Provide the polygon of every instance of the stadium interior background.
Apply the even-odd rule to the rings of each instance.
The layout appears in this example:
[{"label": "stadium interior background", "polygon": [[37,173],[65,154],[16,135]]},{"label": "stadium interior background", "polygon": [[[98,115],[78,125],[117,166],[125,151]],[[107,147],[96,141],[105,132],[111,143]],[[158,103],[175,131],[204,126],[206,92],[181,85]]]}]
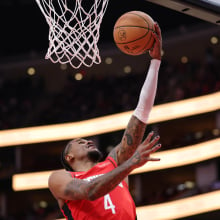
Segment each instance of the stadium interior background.
[{"label": "stadium interior background", "polygon": [[[88,68],[83,66],[77,70],[67,65],[54,64],[44,58],[48,45],[48,26],[35,1],[21,0],[0,0],[1,39],[0,44],[0,130],[79,121],[131,110],[136,106],[141,87],[146,74],[146,69],[149,63],[149,55],[143,55],[134,57],[123,54],[117,49],[113,42],[112,30],[116,19],[125,12],[133,10],[140,10],[149,13],[160,25],[163,38],[163,48],[164,54],[159,76],[158,88],[155,105],[177,101],[214,93],[220,90],[220,30],[218,25],[207,21],[184,14],[144,0],[134,0],[110,1],[100,29],[100,38],[99,45],[102,63]],[[2,220],[25,219],[29,220],[42,219],[47,220],[61,217],[57,204],[48,189],[20,191],[15,192],[12,188],[12,176],[16,173],[21,173],[60,169],[60,153],[68,140],[4,147],[0,147],[0,215]],[[217,156],[208,160],[188,165],[134,175],[130,176],[130,188],[137,206],[163,203],[213,191],[220,189],[220,160]],[[151,124],[147,127],[147,131],[154,130],[161,135],[162,151],[179,148],[213,139],[220,137],[220,112],[219,110],[193,116]],[[112,147],[120,141],[123,131],[118,131],[91,137],[106,155]],[[220,210],[219,210],[183,218],[188,220],[205,219],[220,220]],[[205,178],[208,174],[210,179]]]}]

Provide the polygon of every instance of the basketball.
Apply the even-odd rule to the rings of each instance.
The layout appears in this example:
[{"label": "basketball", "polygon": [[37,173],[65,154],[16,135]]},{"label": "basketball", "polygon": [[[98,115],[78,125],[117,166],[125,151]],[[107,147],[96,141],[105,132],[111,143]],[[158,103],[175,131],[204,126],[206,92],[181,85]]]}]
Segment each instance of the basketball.
[{"label": "basketball", "polygon": [[151,49],[154,43],[154,39],[151,33],[155,31],[154,24],[154,20],[147,14],[141,11],[131,11],[124,14],[118,18],[114,26],[113,35],[114,41],[117,46],[123,53],[136,56],[136,55],[140,55]]}]

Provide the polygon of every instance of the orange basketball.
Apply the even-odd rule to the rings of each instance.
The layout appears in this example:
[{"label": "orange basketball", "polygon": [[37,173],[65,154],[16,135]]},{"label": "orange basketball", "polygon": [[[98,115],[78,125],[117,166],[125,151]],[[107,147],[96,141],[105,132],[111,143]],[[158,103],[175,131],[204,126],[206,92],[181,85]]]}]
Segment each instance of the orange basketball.
[{"label": "orange basketball", "polygon": [[124,14],[120,17],[118,19],[115,24],[113,32],[114,41],[119,49],[126,54],[133,55],[138,55],[142,54],[151,49],[154,43],[154,39],[152,35],[152,30],[153,32],[155,31],[154,24],[154,20],[147,14],[141,11],[131,11]]}]

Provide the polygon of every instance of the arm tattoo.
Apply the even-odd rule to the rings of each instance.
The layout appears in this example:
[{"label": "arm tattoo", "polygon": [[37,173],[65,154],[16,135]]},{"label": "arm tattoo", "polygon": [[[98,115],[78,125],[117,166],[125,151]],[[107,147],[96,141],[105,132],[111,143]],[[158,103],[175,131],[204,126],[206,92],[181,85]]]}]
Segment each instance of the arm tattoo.
[{"label": "arm tattoo", "polygon": [[88,192],[88,197],[92,200],[94,200],[100,197],[105,195],[111,191],[128,175],[131,170],[132,161],[128,161],[130,162],[125,163],[109,172],[95,179],[94,179],[89,183],[90,185]]},{"label": "arm tattoo", "polygon": [[130,162],[125,163],[119,167],[116,168],[109,172],[90,181],[86,181],[81,179],[74,178],[74,180],[71,180],[66,186],[64,191],[65,195],[66,196],[72,200],[79,200],[83,199],[94,200],[108,193],[116,187],[129,173],[131,171],[132,161],[128,161]]},{"label": "arm tattoo", "polygon": [[141,143],[145,131],[146,125],[146,124],[137,119],[135,116],[132,116],[125,131],[124,135],[121,142],[119,150],[120,154],[119,162],[121,163],[131,157],[140,143]]},{"label": "arm tattoo", "polygon": [[125,135],[127,140],[127,145],[132,145],[133,143],[132,136],[130,134],[126,133]]},{"label": "arm tattoo", "polygon": [[135,152],[135,153],[132,158],[133,165],[134,164],[138,164],[140,162],[141,158],[141,157],[139,152]]},{"label": "arm tattoo", "polygon": [[82,199],[86,193],[86,182],[84,180],[80,180],[76,178],[75,179],[69,182],[66,186],[65,191],[65,195],[67,196],[71,196],[71,198],[76,199]]},{"label": "arm tattoo", "polygon": [[[65,188],[64,193],[66,197],[71,198],[71,200],[80,200],[84,199],[89,200],[94,200],[101,197],[105,195],[118,186],[118,184],[128,176],[130,172],[134,169],[134,165],[138,164],[140,160],[140,155],[137,151],[133,157],[114,169],[107,173],[89,181],[84,180],[75,178],[69,182],[67,183]],[[116,155],[116,150],[113,150],[111,154],[112,156]]]}]

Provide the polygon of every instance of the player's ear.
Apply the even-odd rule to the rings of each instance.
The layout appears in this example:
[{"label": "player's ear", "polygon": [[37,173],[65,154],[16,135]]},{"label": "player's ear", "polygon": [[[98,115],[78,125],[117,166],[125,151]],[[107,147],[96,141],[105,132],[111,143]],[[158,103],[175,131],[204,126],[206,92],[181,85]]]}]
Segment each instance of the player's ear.
[{"label": "player's ear", "polygon": [[72,154],[67,154],[65,157],[66,161],[70,162],[70,161],[74,160],[74,155]]}]

